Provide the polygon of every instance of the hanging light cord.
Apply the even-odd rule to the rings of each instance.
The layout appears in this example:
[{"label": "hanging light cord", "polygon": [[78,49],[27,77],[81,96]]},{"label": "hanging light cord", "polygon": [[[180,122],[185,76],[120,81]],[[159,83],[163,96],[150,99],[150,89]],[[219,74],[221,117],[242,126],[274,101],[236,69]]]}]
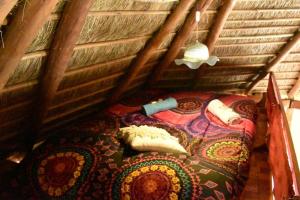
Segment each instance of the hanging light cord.
[{"label": "hanging light cord", "polygon": [[0,36],[2,47],[3,48],[5,48],[3,37],[2,31],[0,29]]},{"label": "hanging light cord", "polygon": [[197,42],[199,42],[199,29],[198,31],[199,27],[199,23],[201,18],[201,14],[200,11],[196,11],[196,24],[197,22],[196,27],[196,32]]}]

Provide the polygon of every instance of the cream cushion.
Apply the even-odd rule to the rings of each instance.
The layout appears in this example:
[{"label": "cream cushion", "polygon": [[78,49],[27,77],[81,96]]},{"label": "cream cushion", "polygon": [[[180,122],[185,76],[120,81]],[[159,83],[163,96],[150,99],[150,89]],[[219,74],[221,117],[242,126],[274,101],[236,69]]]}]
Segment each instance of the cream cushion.
[{"label": "cream cushion", "polygon": [[145,125],[139,126],[138,126],[133,125],[128,127],[120,128],[120,134],[121,138],[123,138],[125,142],[126,143],[130,145],[132,149],[139,151],[153,151],[162,152],[183,153],[187,153],[187,152],[179,143],[178,138],[175,137],[170,135],[167,131],[161,128],[154,127]]}]

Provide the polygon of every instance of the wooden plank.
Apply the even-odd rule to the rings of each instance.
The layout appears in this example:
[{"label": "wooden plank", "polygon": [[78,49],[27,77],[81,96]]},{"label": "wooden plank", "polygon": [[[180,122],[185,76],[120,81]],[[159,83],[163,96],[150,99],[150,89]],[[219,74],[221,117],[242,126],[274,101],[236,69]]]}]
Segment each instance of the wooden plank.
[{"label": "wooden plank", "polygon": [[288,93],[288,97],[291,99],[293,99],[295,95],[299,92],[300,88],[300,74],[298,78],[298,79],[292,88]]},{"label": "wooden plank", "polygon": [[180,51],[181,47],[183,47],[185,43],[193,32],[193,30],[197,27],[197,23],[195,20],[195,15],[196,11],[200,11],[202,15],[203,15],[209,6],[211,4],[212,0],[203,0],[197,4],[192,10],[186,20],[183,26],[179,32],[175,37],[170,46],[168,51],[164,57],[161,63],[155,68],[153,73],[148,82],[149,86],[152,86],[159,81],[164,72],[171,64],[177,56]]},{"label": "wooden plank", "polygon": [[5,19],[14,6],[16,5],[17,1],[18,0],[1,0],[0,3],[0,28],[4,23]]},{"label": "wooden plank", "polygon": [[121,16],[128,15],[167,15],[171,13],[171,11],[167,10],[145,10],[141,11],[137,10],[120,10],[118,11],[90,11],[88,15],[91,16],[118,16],[123,15]]},{"label": "wooden plank", "polygon": [[290,104],[290,108],[293,108],[300,109],[300,101],[294,100],[292,100]]},{"label": "wooden plank", "polygon": [[14,71],[18,65],[28,46],[30,45],[38,31],[47,20],[50,15],[56,4],[60,0],[49,0],[45,1],[37,0],[32,0],[27,3],[25,7],[21,6],[18,9],[10,25],[8,26],[4,36],[4,40],[5,48],[0,48],[0,90],[2,90],[7,82],[10,76]]},{"label": "wooden plank", "polygon": [[246,91],[248,93],[250,93],[253,88],[258,84],[260,80],[264,79],[273,68],[286,58],[286,57],[292,50],[297,44],[300,40],[300,32],[299,32],[294,35],[294,36],[280,51],[275,59],[271,60],[267,65],[261,68],[259,74],[255,80],[250,84]]},{"label": "wooden plank", "polygon": [[89,48],[94,48],[104,46],[106,46],[118,44],[124,44],[137,41],[150,39],[152,35],[146,35],[142,36],[138,36],[131,38],[119,39],[108,41],[104,41],[91,43],[81,44],[75,46],[74,50],[77,50]]},{"label": "wooden plank", "polygon": [[49,107],[49,110],[53,109],[57,109],[58,107],[62,107],[69,104],[83,99],[88,97],[93,96],[97,94],[99,94],[110,90],[114,87],[113,86],[109,86],[109,87],[99,90],[95,91],[96,92],[89,93],[85,95],[77,97],[78,98],[73,98],[69,100],[63,102],[56,105],[51,105],[53,106]]},{"label": "wooden plank", "polygon": [[124,78],[116,89],[111,96],[109,100],[110,103],[116,102],[122,95],[125,90],[126,92],[126,90],[130,84],[140,71],[141,67],[147,63],[147,62],[162,43],[167,36],[174,31],[174,30],[179,22],[185,15],[189,8],[193,5],[195,1],[193,0],[181,0],[177,7],[175,9],[170,15],[167,19],[165,23],[155,36],[146,44],[145,48],[141,51],[140,52],[138,57],[137,57],[129,68],[127,75]]},{"label": "wooden plank", "polygon": [[283,120],[283,129],[285,129],[285,131],[283,131],[284,142],[287,148],[285,153],[287,153],[289,166],[292,174],[293,179],[295,196],[299,196],[300,188],[300,171],[299,164],[298,164],[295,150],[292,138],[288,120],[286,115],[278,86],[275,76],[273,72],[271,72],[270,77],[271,82],[272,80],[274,91],[275,89],[275,94],[277,98],[280,107]]},{"label": "wooden plank", "polygon": [[[215,21],[209,33],[208,37],[206,41],[206,44],[208,48],[209,52],[210,55],[213,51],[216,43],[219,38],[222,31],[229,15],[234,7],[236,2],[238,2],[235,0],[226,0],[222,6],[216,17]],[[208,66],[205,63],[204,65],[200,67],[197,71],[196,75],[194,79],[195,80],[194,83],[196,83],[202,76],[205,72]],[[221,46],[223,45],[218,45]]]},{"label": "wooden plank", "polygon": [[79,36],[83,26],[90,7],[92,3],[92,0],[74,0],[66,2],[65,8],[60,21],[57,28],[55,37],[54,38],[49,52],[49,56],[46,65],[46,70],[43,74],[40,87],[38,101],[40,105],[37,109],[34,122],[33,129],[36,133],[40,130],[43,123],[44,117],[45,117],[58,88],[60,81],[64,78],[64,73],[68,67],[68,63],[71,57],[77,40]]},{"label": "wooden plank", "polygon": [[62,113],[58,115],[55,115],[55,116],[44,119],[43,122],[44,124],[49,123],[54,120],[58,119],[71,114],[81,110],[83,110],[88,107],[92,106],[96,104],[98,104],[104,101],[105,99],[106,98],[102,98],[100,99],[96,99],[93,101],[86,104],[80,106],[68,111]]}]

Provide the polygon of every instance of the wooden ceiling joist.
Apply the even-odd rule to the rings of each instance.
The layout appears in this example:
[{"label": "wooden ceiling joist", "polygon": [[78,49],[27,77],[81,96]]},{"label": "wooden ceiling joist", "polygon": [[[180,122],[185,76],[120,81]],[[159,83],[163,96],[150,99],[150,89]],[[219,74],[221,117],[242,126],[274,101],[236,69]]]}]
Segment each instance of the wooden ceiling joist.
[{"label": "wooden ceiling joist", "polygon": [[194,29],[196,28],[197,24],[195,20],[195,15],[196,11],[200,11],[203,15],[209,6],[212,2],[212,0],[202,0],[193,8],[179,32],[175,37],[175,38],[172,42],[170,47],[160,64],[156,66],[153,73],[149,79],[149,86],[152,86],[159,81],[163,74],[165,70],[169,67],[180,52],[185,43],[193,32]]},{"label": "wooden ceiling joist", "polygon": [[[216,44],[216,43],[220,36],[226,22],[229,15],[233,9],[237,0],[225,0],[224,3],[221,8],[217,15],[214,23],[211,29],[207,39],[206,42],[207,48],[208,46],[209,54],[211,54],[212,53]],[[209,67],[207,65],[203,65],[198,69],[196,74],[194,83],[196,84],[197,82],[205,72],[207,67]]]},{"label": "wooden ceiling joist", "polygon": [[267,76],[269,72],[271,72],[273,68],[286,58],[286,57],[292,50],[297,44],[300,40],[300,32],[297,32],[294,36],[281,50],[275,58],[271,60],[268,64],[260,69],[259,72],[258,76],[255,79],[249,86],[246,91],[248,93],[250,93],[253,88],[255,88],[259,82]]},{"label": "wooden ceiling joist", "polygon": [[31,43],[35,37],[37,33],[42,26],[47,20],[55,6],[59,0],[49,0],[45,1],[37,0],[32,0],[26,4],[26,7],[20,6],[17,11],[11,23],[7,29],[4,36],[4,40],[5,48],[0,48],[0,91],[4,88],[10,76],[14,71],[18,65],[27,48]]},{"label": "wooden ceiling joist", "polygon": [[127,75],[124,78],[116,89],[111,96],[109,100],[110,103],[116,102],[122,95],[126,90],[140,71],[140,69],[144,66],[154,53],[159,47],[167,36],[174,31],[174,30],[180,21],[185,15],[188,11],[190,7],[194,4],[195,0],[181,0],[177,7],[175,9],[170,15],[167,19],[165,23],[161,28],[157,34],[147,43],[144,49],[140,52],[139,51],[139,56],[135,59],[129,68]]},{"label": "wooden ceiling joist", "polygon": [[1,26],[5,20],[5,19],[14,6],[16,5],[17,1],[18,0],[1,0],[0,3],[0,28]]},{"label": "wooden ceiling joist", "polygon": [[41,79],[41,83],[39,93],[38,101],[40,105],[37,109],[34,128],[37,133],[42,125],[44,118],[45,117],[58,88],[59,84],[63,78],[64,74],[66,70],[74,48],[83,26],[90,7],[93,0],[71,0],[73,1],[68,1],[63,12],[62,17],[57,28],[55,36],[52,43],[46,65],[45,66],[45,70]]}]

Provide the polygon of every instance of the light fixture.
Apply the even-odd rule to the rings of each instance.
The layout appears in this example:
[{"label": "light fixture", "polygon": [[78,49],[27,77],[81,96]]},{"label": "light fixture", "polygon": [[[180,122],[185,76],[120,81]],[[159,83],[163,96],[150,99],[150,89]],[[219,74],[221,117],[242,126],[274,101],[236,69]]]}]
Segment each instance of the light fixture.
[{"label": "light fixture", "polygon": [[180,59],[176,59],[175,62],[177,65],[181,65],[183,64],[187,65],[190,69],[196,69],[200,67],[203,63],[206,63],[211,66],[215,65],[219,60],[219,58],[215,56],[209,56],[209,51],[207,46],[202,43],[199,42],[198,38],[198,23],[200,22],[200,18],[201,16],[200,11],[198,11],[196,12],[197,32],[197,36],[196,43],[191,45],[188,47],[186,49],[184,53],[184,58]]}]

